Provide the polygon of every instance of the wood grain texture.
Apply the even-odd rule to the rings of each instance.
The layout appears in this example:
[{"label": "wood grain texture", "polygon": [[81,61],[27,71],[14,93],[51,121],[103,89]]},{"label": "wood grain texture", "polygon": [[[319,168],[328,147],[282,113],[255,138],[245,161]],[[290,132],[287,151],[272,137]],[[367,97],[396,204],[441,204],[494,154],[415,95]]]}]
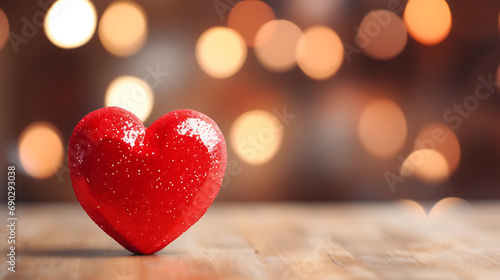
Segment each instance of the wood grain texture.
[{"label": "wood grain texture", "polygon": [[[305,204],[217,204],[191,229],[158,254],[147,256],[132,255],[99,229],[77,204],[18,205],[17,250],[16,273],[8,272],[5,260],[1,264],[0,279],[91,279],[124,280],[147,279],[362,279],[437,279],[441,280],[484,279],[500,279],[500,202],[489,202],[463,203],[434,209],[429,218],[421,214],[411,203]],[[7,241],[2,238],[1,249],[6,253]],[[4,225],[1,231],[2,237],[8,234]]]}]

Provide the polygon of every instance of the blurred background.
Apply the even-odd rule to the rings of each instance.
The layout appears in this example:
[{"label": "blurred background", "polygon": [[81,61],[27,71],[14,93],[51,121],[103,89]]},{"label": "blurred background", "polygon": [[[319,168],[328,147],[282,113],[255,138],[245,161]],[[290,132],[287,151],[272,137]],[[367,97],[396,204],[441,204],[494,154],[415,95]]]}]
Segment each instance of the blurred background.
[{"label": "blurred background", "polygon": [[17,199],[21,201],[77,201],[71,186],[66,156],[71,132],[80,119],[93,110],[110,105],[125,107],[139,116],[147,126],[169,111],[185,108],[201,111],[215,120],[226,137],[229,159],[226,174],[218,200],[390,200],[394,199],[435,200],[452,196],[468,199],[500,199],[500,55],[500,2],[496,0],[460,1],[428,0],[373,0],[359,1],[337,0],[240,1],[230,0],[164,1],[106,1],[66,0],[12,1],[0,0],[0,115],[3,179],[8,165],[17,166]]}]

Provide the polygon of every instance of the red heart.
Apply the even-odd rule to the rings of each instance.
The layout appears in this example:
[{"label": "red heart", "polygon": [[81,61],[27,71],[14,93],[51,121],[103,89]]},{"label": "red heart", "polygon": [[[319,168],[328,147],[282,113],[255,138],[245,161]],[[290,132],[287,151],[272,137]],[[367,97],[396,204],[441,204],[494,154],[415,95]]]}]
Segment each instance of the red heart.
[{"label": "red heart", "polygon": [[220,188],[226,166],[227,158],[225,140],[215,122],[201,113],[191,110],[181,110],[170,112],[159,119],[146,129],[138,118],[128,111],[117,107],[106,107],[90,113],[78,123],[71,136],[68,155],[71,179],[75,193],[83,208],[94,222],[125,248],[134,253],[151,254],[159,251],[179,236],[202,217],[215,198]]}]

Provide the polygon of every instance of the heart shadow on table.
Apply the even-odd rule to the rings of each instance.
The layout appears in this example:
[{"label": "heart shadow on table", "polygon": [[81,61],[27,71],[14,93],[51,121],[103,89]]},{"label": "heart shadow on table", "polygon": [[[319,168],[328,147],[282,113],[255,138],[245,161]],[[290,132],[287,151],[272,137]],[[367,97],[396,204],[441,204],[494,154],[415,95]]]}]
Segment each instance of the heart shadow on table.
[{"label": "heart shadow on table", "polygon": [[128,251],[124,249],[96,249],[90,248],[88,249],[77,248],[73,249],[53,249],[31,250],[24,253],[21,251],[21,255],[28,255],[44,257],[74,258],[96,258],[103,257],[101,258],[114,257],[135,256],[139,256]]},{"label": "heart shadow on table", "polygon": [[[89,248],[85,249],[79,248],[72,249],[47,249],[23,251],[20,252],[20,255],[31,256],[47,257],[68,258],[100,258],[123,257],[127,257],[155,256],[159,256],[160,254],[145,255],[137,254],[132,253],[124,249],[103,249]],[[161,252],[161,255],[178,255],[177,252],[168,251],[166,252]]]}]

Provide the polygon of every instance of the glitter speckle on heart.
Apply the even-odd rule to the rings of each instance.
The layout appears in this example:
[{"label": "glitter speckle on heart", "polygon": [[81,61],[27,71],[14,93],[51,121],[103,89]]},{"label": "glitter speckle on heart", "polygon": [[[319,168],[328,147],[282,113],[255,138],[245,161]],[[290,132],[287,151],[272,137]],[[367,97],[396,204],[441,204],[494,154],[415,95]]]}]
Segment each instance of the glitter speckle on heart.
[{"label": "glitter speckle on heart", "polygon": [[209,152],[212,152],[214,148],[221,140],[214,129],[214,127],[206,122],[197,118],[188,118],[179,125],[177,126],[177,130],[181,135],[185,135],[194,136],[201,140],[204,145],[206,146]]}]

